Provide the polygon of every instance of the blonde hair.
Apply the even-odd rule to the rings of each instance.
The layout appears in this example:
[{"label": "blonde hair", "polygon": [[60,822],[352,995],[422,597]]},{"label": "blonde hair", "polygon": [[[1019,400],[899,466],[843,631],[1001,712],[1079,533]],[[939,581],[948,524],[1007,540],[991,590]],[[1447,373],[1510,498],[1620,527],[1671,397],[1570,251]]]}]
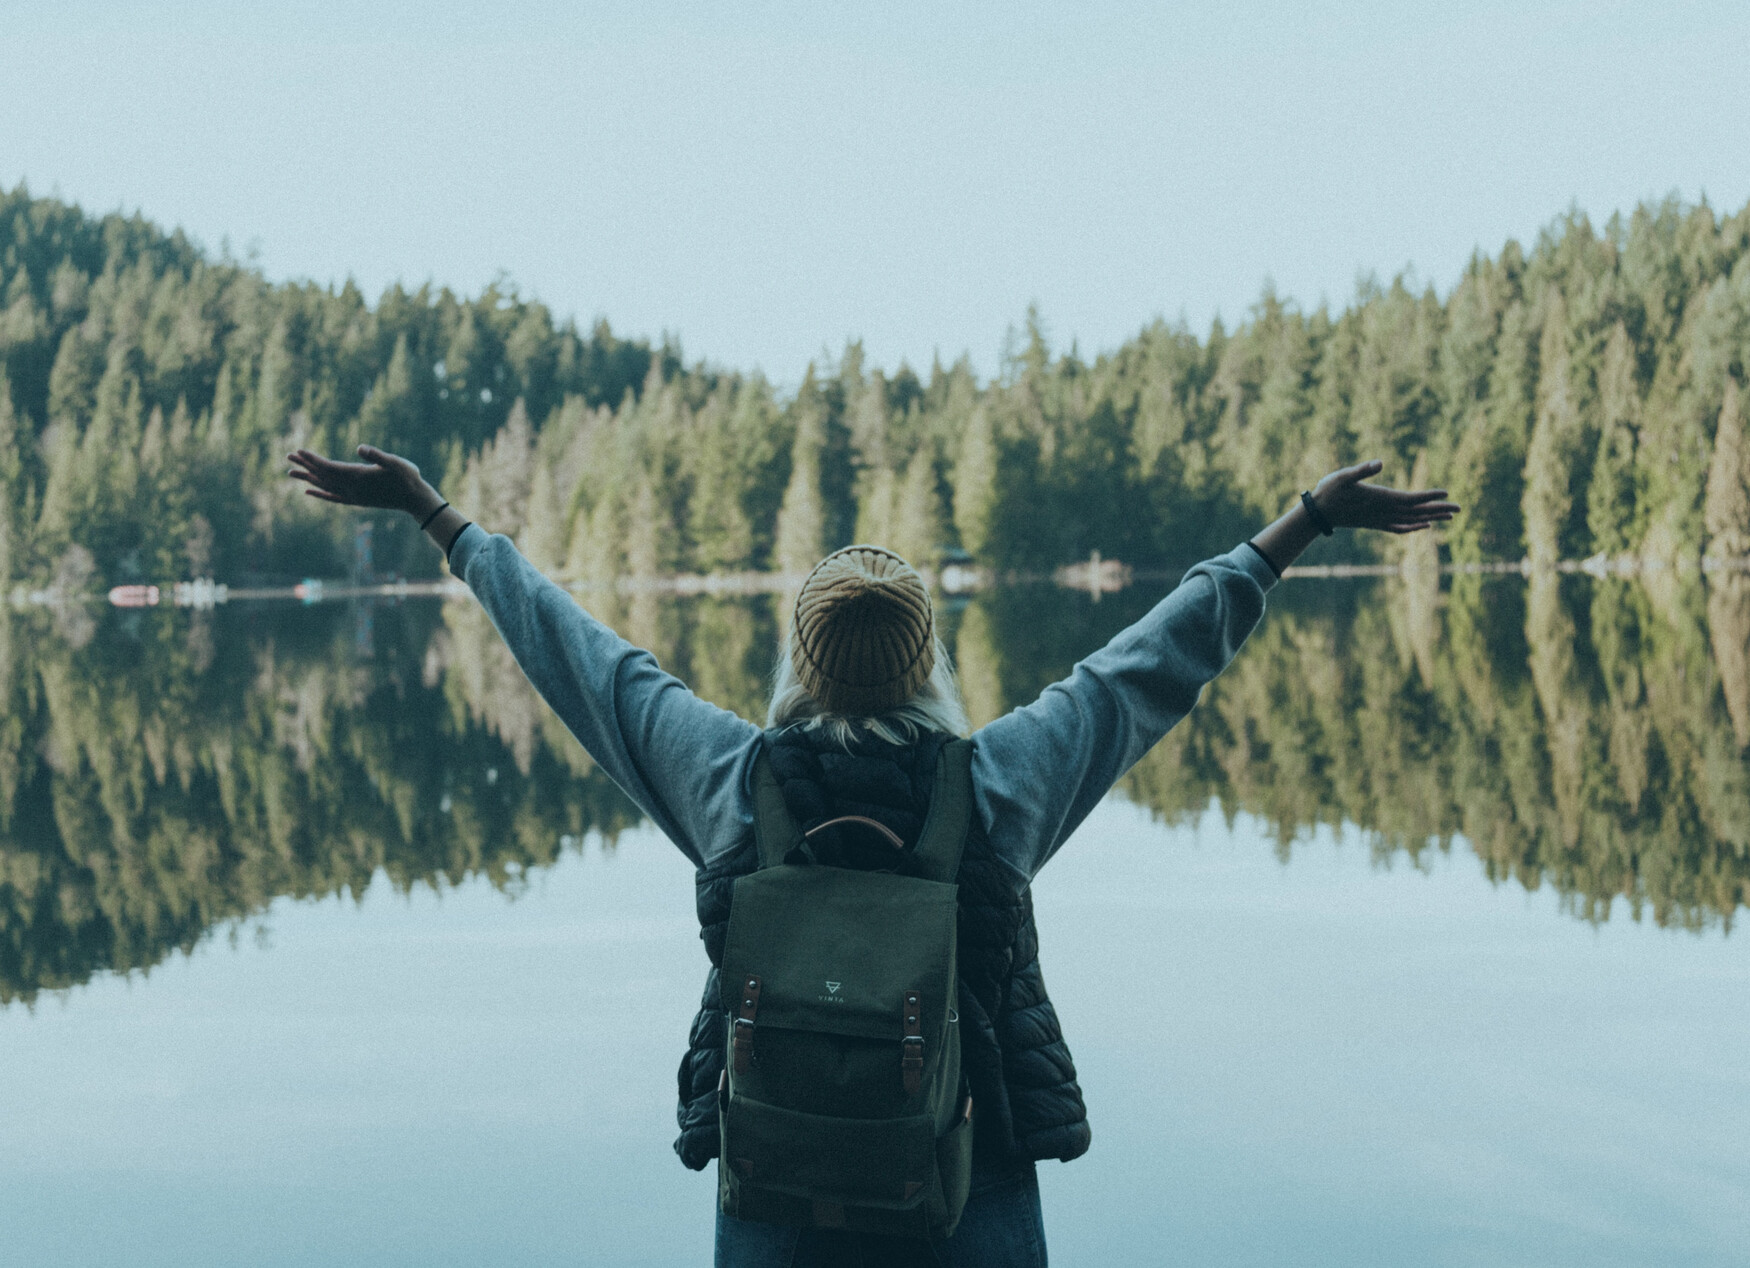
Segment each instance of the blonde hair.
[{"label": "blonde hair", "polygon": [[823,732],[832,741],[847,748],[861,735],[870,735],[894,745],[913,744],[926,733],[938,731],[965,738],[971,729],[950,659],[939,637],[934,640],[934,663],[928,677],[913,695],[897,707],[872,716],[836,714],[828,712],[801,684],[792,660],[790,637],[786,637],[774,670],[772,693],[767,716],[767,728],[775,729],[796,725]]}]

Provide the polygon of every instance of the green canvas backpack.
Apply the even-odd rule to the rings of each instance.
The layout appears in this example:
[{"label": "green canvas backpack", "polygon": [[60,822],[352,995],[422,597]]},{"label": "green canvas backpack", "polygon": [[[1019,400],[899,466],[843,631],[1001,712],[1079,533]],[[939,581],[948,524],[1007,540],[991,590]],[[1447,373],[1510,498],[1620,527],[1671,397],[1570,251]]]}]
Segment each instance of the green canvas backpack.
[{"label": "green canvas backpack", "polygon": [[[720,1203],[724,1213],[744,1219],[930,1238],[951,1236],[966,1201],[971,1167],[972,1105],[962,1074],[957,1002],[955,879],[972,809],[969,741],[954,741],[943,748],[921,837],[910,851],[884,825],[854,817],[829,821],[805,835],[788,812],[777,780],[762,755],[753,772],[759,869],[735,881],[721,969],[722,1002],[729,1018],[726,1068],[720,1088]],[[857,870],[820,861],[810,837],[848,819],[887,837],[894,850],[892,870]]]}]

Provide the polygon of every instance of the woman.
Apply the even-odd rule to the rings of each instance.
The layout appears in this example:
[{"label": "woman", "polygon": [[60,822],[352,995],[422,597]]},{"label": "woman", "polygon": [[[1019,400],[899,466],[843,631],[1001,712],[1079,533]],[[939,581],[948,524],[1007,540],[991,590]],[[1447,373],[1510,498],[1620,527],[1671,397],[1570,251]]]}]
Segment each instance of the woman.
[{"label": "woman", "polygon": [[[713,966],[679,1077],[680,1157],[700,1169],[719,1153],[717,1105],[727,1025],[716,982],[733,881],[755,870],[753,773],[759,758],[775,775],[789,813],[804,830],[848,814],[872,819],[908,847],[919,838],[943,744],[969,730],[924,584],[904,561],[877,547],[850,547],[824,559],[799,592],[764,730],[706,702],[592,617],[521,557],[510,540],[470,524],[403,458],[360,445],[361,463],[338,463],[302,449],[289,458],[308,495],[336,504],[402,510],[414,516],[479,599],[532,683],[596,761],[695,864],[702,935]],[[717,1216],[719,1266],[891,1264],[1044,1265],[1046,1257],[1034,1163],[1080,1156],[1091,1139],[1075,1071],[1040,975],[1029,883],[1120,776],[1193,707],[1203,686],[1226,666],[1263,613],[1265,593],[1316,536],[1341,526],[1405,533],[1424,530],[1458,511],[1441,490],[1406,492],[1364,483],[1381,469],[1376,460],[1334,472],[1255,538],[1192,569],[1172,593],[1035,700],[971,734],[972,805],[959,867],[959,1018],[964,1064],[975,1112],[971,1193],[953,1237],[930,1244]],[[840,827],[822,846],[856,867],[869,842]]]}]

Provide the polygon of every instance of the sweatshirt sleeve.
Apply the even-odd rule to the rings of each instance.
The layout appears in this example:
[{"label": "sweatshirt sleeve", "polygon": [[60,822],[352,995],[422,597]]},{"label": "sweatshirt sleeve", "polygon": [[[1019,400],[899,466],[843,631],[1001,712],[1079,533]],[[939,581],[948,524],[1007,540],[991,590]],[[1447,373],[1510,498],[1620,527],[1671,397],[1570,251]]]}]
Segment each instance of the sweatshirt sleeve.
[{"label": "sweatshirt sleeve", "polygon": [[973,772],[976,803],[997,853],[1026,881],[1039,871],[1117,780],[1195,706],[1202,687],[1226,667],[1263,614],[1266,593],[1277,580],[1267,560],[1251,546],[1243,545],[1191,568],[1179,585],[1149,612],[1075,667],[1067,678],[1047,688],[1036,701],[988,724],[973,735]]},{"label": "sweatshirt sleeve", "polygon": [[599,766],[697,866],[742,837],[752,824],[749,772],[761,733],[751,723],[698,697],[678,679],[662,670],[651,653],[630,644],[589,614],[564,590],[535,569],[507,538],[470,525],[451,544],[450,567],[473,591],[531,683]]}]

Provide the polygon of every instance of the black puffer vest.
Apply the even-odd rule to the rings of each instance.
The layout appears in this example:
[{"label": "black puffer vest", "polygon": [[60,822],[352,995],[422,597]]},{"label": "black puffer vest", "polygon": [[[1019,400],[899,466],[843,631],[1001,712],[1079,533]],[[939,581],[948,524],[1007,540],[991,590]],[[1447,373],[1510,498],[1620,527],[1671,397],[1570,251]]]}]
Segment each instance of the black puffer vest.
[{"label": "black puffer vest", "polygon": [[[1090,1146],[1091,1134],[1074,1066],[1043,984],[1030,888],[1015,889],[1014,872],[1000,861],[975,813],[959,869],[958,963],[963,1065],[976,1106],[975,1152],[992,1163],[1079,1157]],[[866,736],[847,749],[799,726],[765,733],[765,750],[790,812],[804,830],[838,815],[864,815],[886,824],[909,846],[916,843],[927,814],[939,753],[949,737],[934,734],[911,746],[893,746]],[[726,1017],[719,1004],[718,977],[735,879],[757,870],[757,849],[751,832],[733,850],[696,874],[697,911],[711,967],[678,1076],[680,1135],[674,1147],[687,1167],[700,1170],[720,1152],[717,1089],[724,1068]]]}]

